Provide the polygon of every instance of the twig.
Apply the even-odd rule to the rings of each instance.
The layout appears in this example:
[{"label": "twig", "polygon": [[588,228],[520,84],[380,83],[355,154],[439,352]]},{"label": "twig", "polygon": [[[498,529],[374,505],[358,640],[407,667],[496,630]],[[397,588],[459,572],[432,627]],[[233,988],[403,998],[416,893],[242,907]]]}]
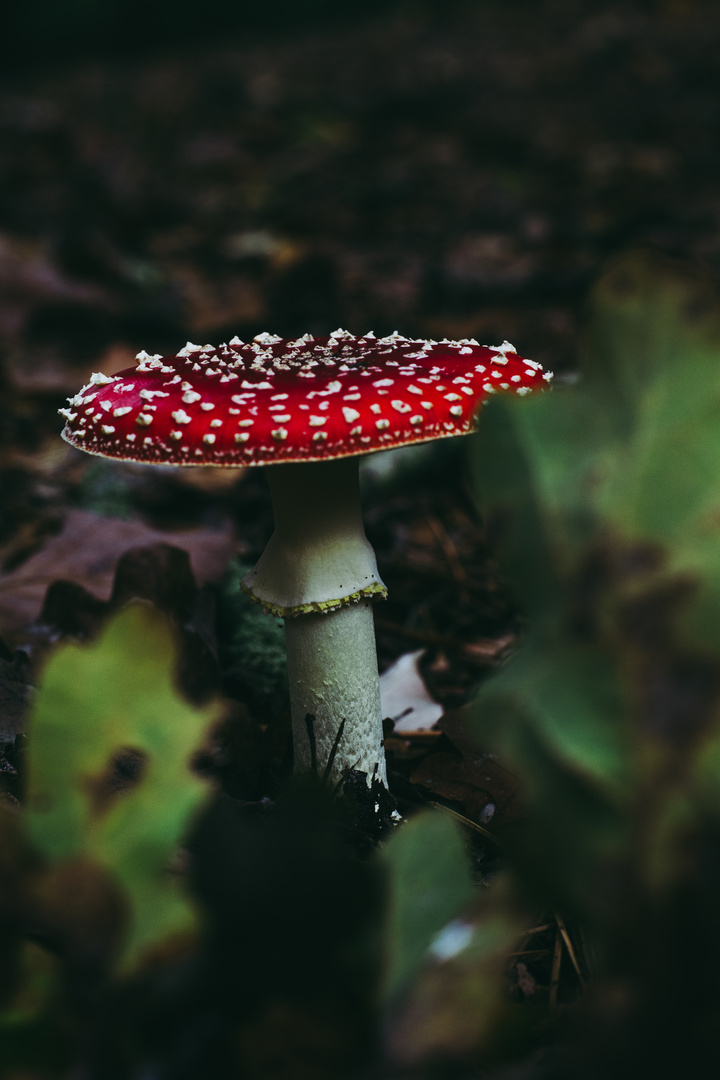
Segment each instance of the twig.
[{"label": "twig", "polygon": [[317,768],[316,743],[314,729],[314,716],[310,713],[305,714],[305,724],[309,742],[311,763],[311,769],[313,776],[317,777]]},{"label": "twig", "polygon": [[549,1008],[554,1011],[557,1007],[562,955],[562,948],[563,940],[559,928],[555,938],[549,995]]},{"label": "twig", "polygon": [[449,814],[464,825],[478,832],[493,843],[496,847],[501,847],[500,841],[490,832],[482,826],[474,822],[470,819],[446,806],[438,802],[431,801],[429,805],[440,809]]},{"label": "twig", "polygon": [[343,733],[346,722],[344,718],[341,722],[336,735],[328,761],[323,776],[323,784],[327,784]]},{"label": "twig", "polygon": [[582,989],[586,990],[586,981],[581,971],[572,942],[563,919],[558,913],[555,913],[555,918],[569,957],[577,976]]}]

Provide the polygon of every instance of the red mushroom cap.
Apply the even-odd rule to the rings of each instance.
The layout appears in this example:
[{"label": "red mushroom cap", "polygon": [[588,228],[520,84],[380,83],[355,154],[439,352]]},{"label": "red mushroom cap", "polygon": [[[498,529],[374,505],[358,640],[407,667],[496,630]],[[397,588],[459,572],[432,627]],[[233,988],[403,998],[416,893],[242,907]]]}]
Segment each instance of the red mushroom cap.
[{"label": "red mushroom cap", "polygon": [[405,338],[396,333],[378,340],[372,333],[359,338],[339,329],[328,337],[284,339],[265,333],[246,345],[237,338],[218,347],[188,344],[174,357],[138,355],[139,365],[110,376],[98,374],[70,402],[63,439],[93,454],[147,463],[235,466],[332,459],[472,432],[482,401],[498,390],[523,394],[542,387],[553,377],[534,362],[522,359],[508,342],[498,347],[481,346],[474,340],[436,342]]}]

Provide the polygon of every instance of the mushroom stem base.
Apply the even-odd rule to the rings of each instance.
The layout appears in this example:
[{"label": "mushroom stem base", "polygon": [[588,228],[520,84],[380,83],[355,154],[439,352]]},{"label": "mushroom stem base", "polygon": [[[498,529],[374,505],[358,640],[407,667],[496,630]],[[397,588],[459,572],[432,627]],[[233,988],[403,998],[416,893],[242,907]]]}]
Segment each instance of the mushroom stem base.
[{"label": "mushroom stem base", "polygon": [[313,765],[313,753],[306,720],[307,715],[314,717],[315,759],[321,777],[330,758],[340,725],[344,720],[344,725],[329,778],[332,785],[341,779],[343,769],[354,768],[366,772],[369,781],[374,774],[386,787],[387,781],[383,746],[377,662],[372,609],[372,603],[362,600],[331,612],[320,614],[303,614],[287,620],[285,624],[296,772],[311,772]]}]

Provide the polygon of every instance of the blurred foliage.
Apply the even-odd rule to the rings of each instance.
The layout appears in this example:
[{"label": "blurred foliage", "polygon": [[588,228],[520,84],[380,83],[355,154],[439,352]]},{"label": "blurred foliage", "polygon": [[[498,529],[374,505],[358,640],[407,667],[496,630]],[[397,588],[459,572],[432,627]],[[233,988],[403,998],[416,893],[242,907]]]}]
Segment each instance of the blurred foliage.
[{"label": "blurred foliage", "polygon": [[387,998],[391,1000],[415,975],[435,936],[460,913],[472,897],[474,889],[467,857],[459,830],[449,818],[439,813],[429,813],[417,817],[396,833],[384,848],[383,859],[389,873],[390,889],[388,937],[388,967],[385,978]]},{"label": "blurred foliage", "polygon": [[[32,717],[25,820],[29,836],[37,851],[54,865],[73,859],[90,860],[115,875],[129,901],[129,926],[122,950],[123,965],[135,963],[147,948],[192,926],[193,914],[167,867],[191,821],[207,796],[207,784],[189,771],[192,754],[198,751],[215,710],[197,710],[182,700],[175,687],[176,659],[173,639],[166,619],[137,604],[126,609],[108,625],[99,641],[89,647],[67,646],[54,655],[46,666]],[[137,776],[124,792],[113,786],[113,762],[122,751],[136,755]]]},{"label": "blurred foliage", "polygon": [[387,876],[388,893],[385,970],[381,991],[387,1014],[386,1043],[389,1057],[406,1067],[444,1058],[461,1058],[495,1042],[509,1011],[504,974],[508,955],[521,931],[516,905],[505,882],[497,881],[492,890],[479,890],[473,880],[467,845],[457,824],[440,811],[421,813],[402,826],[387,842],[379,858]]},{"label": "blurred foliage", "polygon": [[[46,665],[34,704],[27,757],[26,810],[23,818],[3,809],[0,831],[0,965],[3,969],[0,1042],[21,1054],[35,1041],[33,1031],[51,995],[67,982],[68,973],[82,974],[89,988],[115,967],[126,973],[180,943],[195,929],[195,913],[183,890],[181,868],[172,864],[191,822],[207,798],[207,784],[190,771],[191,756],[200,749],[215,709],[197,710],[186,703],[175,689],[177,650],[166,618],[147,606],[136,604],[119,613],[91,646],[66,645],[57,650]],[[51,1039],[57,1016],[42,1027],[42,1037]]]},{"label": "blurred foliage", "polygon": [[530,894],[581,919],[593,940],[599,969],[592,1002],[586,1005],[589,1041],[580,1050],[584,1076],[605,1075],[609,1066],[623,1075],[661,1075],[703,1059],[715,1037],[720,998],[714,973],[720,942],[715,914],[720,897],[717,851],[720,829],[720,309],[715,283],[700,271],[643,251],[619,259],[599,281],[592,296],[579,386],[524,400],[497,399],[488,406],[474,450],[478,481],[494,525],[503,566],[529,619],[525,640],[515,657],[482,688],[477,707],[477,730],[525,780],[528,825],[516,839],[515,866]]}]

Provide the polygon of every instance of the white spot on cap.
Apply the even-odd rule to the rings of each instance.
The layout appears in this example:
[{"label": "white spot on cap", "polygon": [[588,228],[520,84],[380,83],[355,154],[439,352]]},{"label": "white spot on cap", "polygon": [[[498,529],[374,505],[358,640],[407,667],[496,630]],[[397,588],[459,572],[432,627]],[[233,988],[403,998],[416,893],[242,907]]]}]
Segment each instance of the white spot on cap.
[{"label": "white spot on cap", "polygon": [[191,404],[201,399],[201,395],[195,391],[189,390],[183,394],[182,400],[184,403]]},{"label": "white spot on cap", "polygon": [[126,435],[127,442],[128,441],[135,442],[136,438],[137,437],[135,433],[130,433]]},{"label": "white spot on cap", "polygon": [[288,434],[287,429],[281,427],[271,431],[271,437],[277,441],[283,441],[287,438]]},{"label": "white spot on cap", "polygon": [[213,419],[210,424],[210,426],[214,428],[218,428],[222,426],[223,421],[218,419]]},{"label": "white spot on cap", "polygon": [[422,395],[423,391],[419,388],[413,385],[408,385],[406,389],[410,392],[417,395]]},{"label": "white spot on cap", "polygon": [[394,385],[394,380],[384,378],[386,379],[381,379],[373,382],[374,387],[388,387]]},{"label": "white spot on cap", "polygon": [[175,411],[171,414],[173,419],[179,424],[186,424],[191,422],[191,418],[184,410],[180,409]]},{"label": "white spot on cap", "polygon": [[260,344],[267,345],[275,344],[283,340],[280,336],[271,334],[267,332],[263,332],[253,337],[254,341]]},{"label": "white spot on cap", "polygon": [[248,432],[243,432],[235,435],[234,439],[236,443],[242,443],[248,441],[250,437]]},{"label": "white spot on cap", "polygon": [[381,413],[382,409],[380,405],[376,404],[371,404],[370,408],[372,412],[376,415]]},{"label": "white spot on cap", "polygon": [[396,399],[391,401],[391,405],[394,409],[400,413],[406,413],[411,411],[411,406],[405,402]]},{"label": "white spot on cap", "polygon": [[184,347],[177,353],[177,356],[182,357],[186,357],[196,353],[202,352],[204,347],[199,345],[194,344],[188,341]]},{"label": "white spot on cap", "polygon": [[244,419],[238,422],[238,427],[249,427],[254,424],[254,420],[250,419]]},{"label": "white spot on cap", "polygon": [[291,414],[280,414],[271,418],[276,422],[281,423],[285,423],[291,421]]},{"label": "white spot on cap", "polygon": [[154,396],[165,397],[171,396],[166,392],[156,390],[144,389],[139,390],[139,397],[144,400],[150,401]]},{"label": "white spot on cap", "polygon": [[203,442],[210,445],[214,444],[216,440],[216,436],[213,434],[207,434],[203,436]]},{"label": "white spot on cap", "polygon": [[309,426],[314,427],[318,427],[323,425],[327,422],[327,417],[323,416],[310,416],[308,420]]},{"label": "white spot on cap", "polygon": [[352,423],[360,417],[360,413],[356,410],[348,407],[343,407],[342,412],[345,419],[347,423]]},{"label": "white spot on cap", "polygon": [[182,432],[180,431],[174,430],[170,432],[169,437],[173,440],[180,440],[182,437]]},{"label": "white spot on cap", "polygon": [[389,421],[386,419],[383,419],[376,421],[376,426],[379,430],[383,430],[389,427]]},{"label": "white spot on cap", "polygon": [[208,402],[201,402],[200,408],[205,411],[209,411],[215,408],[214,403]]},{"label": "white spot on cap", "polygon": [[362,426],[357,426],[351,429],[350,434],[352,436],[360,435],[362,432]]},{"label": "white spot on cap", "polygon": [[113,409],[113,417],[119,417],[127,414],[132,411],[132,406],[124,406]]},{"label": "white spot on cap", "polygon": [[241,346],[245,343],[236,335],[227,343],[231,346]]},{"label": "white spot on cap", "polygon": [[451,415],[458,416],[462,415],[462,406],[452,406],[449,411]]},{"label": "white spot on cap", "polygon": [[409,418],[410,424],[415,426],[423,423],[423,419],[424,419],[422,415],[417,414]]},{"label": "white spot on cap", "polygon": [[113,434],[116,430],[114,426],[108,425],[101,425],[101,429],[104,435],[109,435]]},{"label": "white spot on cap", "polygon": [[89,385],[106,385],[115,381],[116,377],[111,377],[101,373],[92,373]]},{"label": "white spot on cap", "polygon": [[152,423],[153,419],[152,415],[145,413],[140,413],[136,419],[136,423],[141,426],[148,426]]},{"label": "white spot on cap", "polygon": [[320,431],[313,434],[313,441],[323,441],[327,439],[327,433],[324,431]]}]

